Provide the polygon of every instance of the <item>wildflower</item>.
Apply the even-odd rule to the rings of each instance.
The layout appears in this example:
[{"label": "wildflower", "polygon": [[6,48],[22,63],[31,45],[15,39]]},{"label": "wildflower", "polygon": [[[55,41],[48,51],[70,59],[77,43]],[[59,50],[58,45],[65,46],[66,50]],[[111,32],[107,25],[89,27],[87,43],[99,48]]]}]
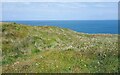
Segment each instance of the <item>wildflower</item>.
[{"label": "wildflower", "polygon": [[40,56],[40,58],[43,58],[43,56]]},{"label": "wildflower", "polygon": [[56,66],[57,68],[59,67],[57,66]]},{"label": "wildflower", "polygon": [[99,60],[97,63],[100,64]]},{"label": "wildflower", "polygon": [[86,67],[88,65],[85,64],[84,66]]},{"label": "wildflower", "polygon": [[69,71],[71,68],[72,67],[69,67]]},{"label": "wildflower", "polygon": [[18,60],[17,62],[14,63],[14,65],[19,64]]},{"label": "wildflower", "polygon": [[35,66],[36,64],[36,66],[40,64],[36,63]]}]

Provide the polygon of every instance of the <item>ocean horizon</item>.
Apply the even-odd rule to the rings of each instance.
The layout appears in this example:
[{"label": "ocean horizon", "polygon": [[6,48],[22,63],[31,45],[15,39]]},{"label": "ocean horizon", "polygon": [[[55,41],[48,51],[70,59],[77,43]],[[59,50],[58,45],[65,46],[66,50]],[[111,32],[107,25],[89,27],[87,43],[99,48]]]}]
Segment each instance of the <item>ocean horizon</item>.
[{"label": "ocean horizon", "polygon": [[28,25],[35,26],[55,26],[63,28],[67,28],[75,31],[78,32],[93,34],[118,34],[118,20],[15,20],[17,21],[13,20],[15,21],[1,21],[4,22],[15,22],[15,23]]}]

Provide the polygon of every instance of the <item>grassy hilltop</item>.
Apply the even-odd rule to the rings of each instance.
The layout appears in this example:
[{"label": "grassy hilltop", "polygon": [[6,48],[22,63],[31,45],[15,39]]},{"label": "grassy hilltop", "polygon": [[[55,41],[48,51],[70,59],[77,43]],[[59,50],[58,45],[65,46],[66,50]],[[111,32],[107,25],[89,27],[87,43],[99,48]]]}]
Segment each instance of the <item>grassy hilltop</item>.
[{"label": "grassy hilltop", "polygon": [[118,35],[114,34],[91,34],[79,33],[68,29],[56,27],[48,26],[29,26],[20,24],[12,23],[3,23],[1,28],[2,32],[2,58],[3,56],[2,63],[2,72],[5,73],[36,73],[45,72],[43,73],[49,72],[53,73],[58,72],[63,73],[76,73],[74,72],[81,73],[98,73],[103,72],[108,73],[118,72],[118,46],[117,48],[118,41],[117,39]]}]

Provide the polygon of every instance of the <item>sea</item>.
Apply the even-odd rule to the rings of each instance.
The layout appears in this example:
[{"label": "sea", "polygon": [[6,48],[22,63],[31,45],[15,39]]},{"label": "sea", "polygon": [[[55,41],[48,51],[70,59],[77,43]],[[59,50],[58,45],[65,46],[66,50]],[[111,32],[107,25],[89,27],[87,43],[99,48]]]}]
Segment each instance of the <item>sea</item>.
[{"label": "sea", "polygon": [[78,32],[93,34],[118,34],[118,20],[22,20],[24,21],[20,20],[22,21],[4,21],[7,22],[15,22],[19,24],[22,24],[34,26],[55,26],[63,28],[67,28],[75,31]]}]

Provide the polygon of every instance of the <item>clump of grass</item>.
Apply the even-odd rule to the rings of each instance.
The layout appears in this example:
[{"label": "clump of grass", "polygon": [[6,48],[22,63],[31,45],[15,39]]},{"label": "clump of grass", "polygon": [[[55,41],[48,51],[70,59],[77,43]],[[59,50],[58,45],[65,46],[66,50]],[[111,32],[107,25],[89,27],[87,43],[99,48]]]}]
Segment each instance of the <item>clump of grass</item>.
[{"label": "clump of grass", "polygon": [[32,50],[31,49],[32,54],[35,54],[40,52],[40,50],[36,49]]}]

